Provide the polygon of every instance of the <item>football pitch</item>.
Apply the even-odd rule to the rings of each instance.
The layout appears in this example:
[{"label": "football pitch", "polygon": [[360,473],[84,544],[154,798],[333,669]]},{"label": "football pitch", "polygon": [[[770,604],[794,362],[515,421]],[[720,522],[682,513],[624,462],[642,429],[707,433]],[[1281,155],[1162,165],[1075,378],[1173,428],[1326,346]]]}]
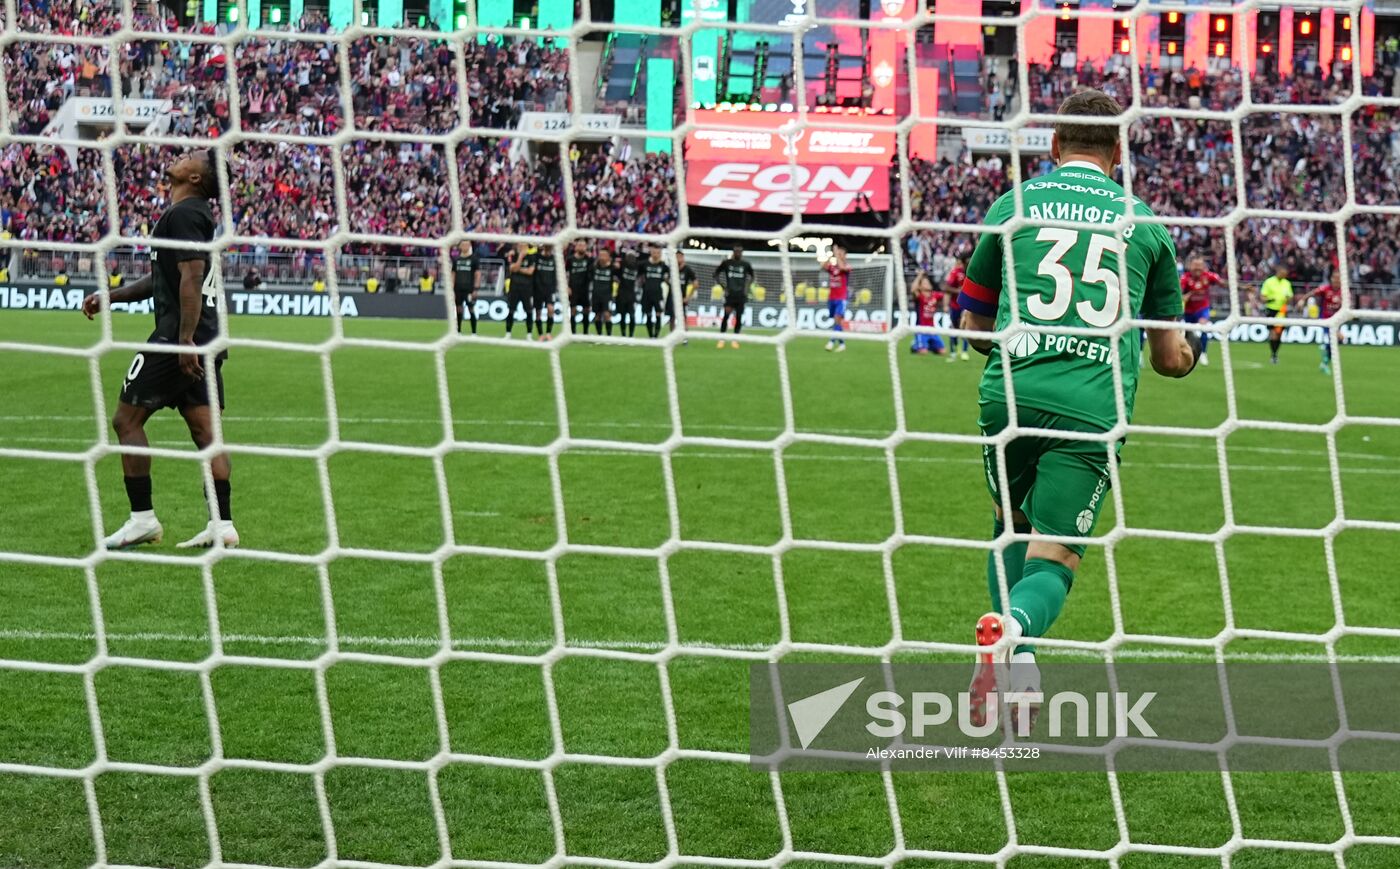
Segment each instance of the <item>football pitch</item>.
[{"label": "football pitch", "polygon": [[[109,532],[127,516],[118,456],[72,461],[102,437],[132,351],[103,354],[98,412],[88,357],[0,349],[0,449],[51,453],[52,457],[0,455],[0,551],[49,557],[46,563],[0,562],[0,867],[80,867],[96,862],[181,868],[217,862],[302,867],[335,860],[422,866],[444,860],[537,864],[555,860],[728,865],[959,867],[986,861],[889,860],[893,849],[991,856],[1007,845],[1077,849],[1078,856],[1018,855],[1012,869],[1318,869],[1340,865],[1330,850],[1283,850],[1255,840],[1322,843],[1400,833],[1400,773],[1343,773],[1011,773],[1000,781],[984,773],[894,773],[889,791],[879,773],[784,773],[776,778],[716,754],[747,751],[748,662],[703,653],[715,647],[759,653],[790,642],[784,661],[847,661],[891,641],[966,643],[988,603],[984,568],[992,518],[976,444],[912,439],[879,444],[897,431],[975,436],[980,357],[953,363],[862,339],[842,355],[822,352],[827,335],[720,350],[707,332],[674,350],[675,420],[666,355],[660,345],[626,346],[466,343],[445,350],[442,375],[427,345],[445,334],[440,322],[346,321],[346,337],[386,343],[307,353],[332,333],[328,320],[231,317],[233,337],[302,345],[235,347],[226,365],[225,440],[233,446],[233,511],[243,546],[205,569],[173,547],[207,520],[198,463],[157,456],[152,475],[165,541],[85,570],[70,563],[95,549],[95,513]],[[1345,625],[1399,629],[1400,532],[1348,527],[1327,547],[1322,538],[1246,532],[1212,543],[1222,524],[1319,529],[1337,518],[1400,523],[1400,426],[1346,424],[1335,433],[1336,477],[1325,433],[1238,428],[1223,439],[1134,432],[1123,451],[1120,489],[1098,526],[1187,532],[1192,540],[1140,535],[1089,550],[1053,637],[1094,643],[1127,633],[1121,660],[1213,660],[1210,648],[1153,642],[1138,635],[1210,639],[1229,627],[1294,632],[1296,641],[1235,638],[1224,654],[1246,660],[1323,660],[1325,645],[1305,638]],[[1400,418],[1399,353],[1389,348],[1341,348],[1342,390],[1319,371],[1316,347],[1288,345],[1274,367],[1263,344],[1232,346],[1235,418],[1321,425],[1337,416]],[[1219,345],[1211,363],[1180,382],[1143,373],[1136,424],[1212,429],[1232,415]],[[0,341],[86,348],[102,331],[76,313],[25,312],[0,316]],[[1343,852],[1345,867],[1400,867],[1400,845],[1360,843]],[[1400,640],[1346,636],[1335,645],[1342,657],[1395,660]],[[155,448],[191,449],[179,415],[162,411],[148,426]],[[892,584],[877,546],[895,534],[968,540],[967,546],[904,542],[892,552]],[[149,316],[113,315],[117,340],[144,340]],[[178,776],[214,758],[268,761],[273,765]],[[1178,854],[1104,855],[1124,841],[1180,847]],[[108,658],[91,679],[93,716],[81,667],[98,655],[99,612]],[[487,653],[479,659],[438,661],[446,633],[454,650]],[[97,761],[124,765],[86,782],[74,772]],[[309,559],[332,545],[350,552],[321,570]],[[433,764],[448,753],[518,762]],[[1243,838],[1230,858],[1189,853]],[[98,808],[106,854],[97,852],[89,805]],[[431,554],[446,542],[465,548],[435,565]],[[216,629],[227,661],[208,668]],[[870,545],[852,551],[812,545],[814,540]],[[651,551],[673,538],[686,544],[659,558]],[[564,423],[572,444],[550,461]],[[562,530],[572,549],[549,564]],[[413,770],[374,764],[375,759],[426,764]],[[687,753],[659,767],[652,759],[675,748]],[[933,660],[932,654],[901,650],[895,660]],[[687,442],[663,456],[677,425]],[[566,753],[547,776],[536,761]]]}]

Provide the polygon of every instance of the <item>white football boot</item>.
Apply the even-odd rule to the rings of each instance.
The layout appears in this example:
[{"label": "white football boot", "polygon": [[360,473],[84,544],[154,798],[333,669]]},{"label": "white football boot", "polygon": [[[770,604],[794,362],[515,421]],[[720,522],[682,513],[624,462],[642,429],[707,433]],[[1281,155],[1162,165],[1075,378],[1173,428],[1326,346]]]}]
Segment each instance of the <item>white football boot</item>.
[{"label": "white football boot", "polygon": [[221,540],[224,547],[230,549],[239,547],[239,536],[231,520],[210,520],[205,529],[188,540],[177,544],[177,548],[185,549],[194,548],[209,548],[215,545],[215,539]]},{"label": "white football boot", "polygon": [[103,540],[103,547],[109,550],[120,550],[148,543],[158,544],[163,536],[163,527],[152,510],[131,513],[127,521],[114,533]]}]

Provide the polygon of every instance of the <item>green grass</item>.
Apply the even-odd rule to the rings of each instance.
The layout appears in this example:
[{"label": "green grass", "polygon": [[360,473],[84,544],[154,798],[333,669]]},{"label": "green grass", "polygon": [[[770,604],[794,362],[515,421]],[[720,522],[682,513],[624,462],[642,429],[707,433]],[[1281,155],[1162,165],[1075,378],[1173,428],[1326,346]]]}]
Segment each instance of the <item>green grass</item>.
[{"label": "green grass", "polygon": [[[743,753],[747,737],[748,672],[744,662],[684,654],[664,664],[572,654],[599,646],[644,653],[664,645],[672,625],[682,643],[753,649],[791,640],[879,647],[892,637],[889,573],[905,639],[962,643],[987,603],[982,548],[904,544],[890,558],[800,546],[787,552],[682,550],[665,558],[605,550],[542,559],[564,530],[570,543],[648,550],[671,538],[665,462],[648,449],[673,433],[661,349],[587,345],[559,354],[569,435],[614,444],[562,451],[556,473],[543,452],[485,453],[464,443],[544,448],[562,432],[550,354],[528,346],[456,346],[445,354],[445,396],[430,352],[342,347],[329,357],[342,449],[327,458],[234,454],[234,509],[245,548],[209,568],[108,559],[91,573],[67,563],[94,550],[94,506],[110,530],[127,512],[117,458],[105,456],[89,470],[74,458],[100,437],[130,352],[102,356],[98,412],[88,359],[0,350],[6,385],[0,448],[46,451],[52,458],[0,456],[0,550],[56,557],[50,565],[0,562],[0,660],[75,665],[93,659],[98,606],[113,657],[85,686],[82,674],[0,667],[0,763],[82,770],[99,756],[87,696],[91,690],[108,759],[190,770],[221,753],[285,766],[219,769],[207,782],[222,861],[304,867],[326,860],[329,821],[339,859],[418,865],[452,859],[542,863],[557,855],[651,862],[677,850],[694,858],[769,859],[784,849],[779,812],[787,813],[794,849],[879,859],[897,843],[882,780],[866,773],[783,773],[781,810],[768,775],[720,760],[681,759],[664,768],[664,794],[651,759],[669,747],[668,689],[679,748]],[[985,541],[991,524],[976,446],[909,441],[895,448],[895,493],[883,450],[798,443],[781,452],[744,446],[782,433],[784,406],[776,349],[756,345],[721,351],[700,338],[674,354],[682,433],[742,443],[681,446],[670,459],[680,538],[764,548],[782,539],[784,499],[794,538],[881,543],[901,524],[909,535]],[[1123,628],[1130,633],[1212,637],[1226,625],[1222,561],[1237,626],[1319,633],[1335,623],[1323,540],[1238,534],[1223,545],[1136,537],[1090,550],[1054,636],[1100,642],[1114,632],[1106,564],[1115,564]],[[1324,435],[1238,430],[1225,439],[1225,473],[1215,439],[1134,434],[1123,454],[1121,506],[1129,527],[1211,533],[1231,507],[1236,523],[1320,528],[1337,512]],[[93,781],[108,863],[192,868],[214,860],[199,778],[106,770]],[[332,434],[319,354],[236,347],[227,365],[229,444],[316,448]],[[796,430],[880,438],[896,428],[886,346],[857,341],[840,357],[820,351],[824,338],[801,338],[786,350]],[[82,780],[0,771],[0,866],[83,867],[98,859]],[[996,778],[976,773],[897,774],[892,778],[905,848],[992,855],[1009,839]],[[1014,773],[1006,782],[1020,844],[1103,851],[1121,839],[1106,774]],[[1210,848],[1229,841],[1233,828],[1220,774],[1128,772],[1117,777],[1131,841]],[[1345,832],[1329,774],[1247,774],[1232,777],[1243,837],[1331,843]],[[1309,347],[1287,347],[1276,369],[1261,346],[1235,346],[1235,398],[1240,417],[1320,424],[1334,417],[1338,398]],[[1347,517],[1400,522],[1400,428],[1348,426],[1336,434]],[[1349,625],[1394,628],[1398,533],[1347,529],[1332,547]],[[977,366],[897,354],[907,428],[912,431],[975,434]],[[1144,376],[1136,422],[1207,429],[1227,418],[1226,385],[1218,351],[1213,365],[1180,382]],[[168,540],[150,551],[169,556],[206,516],[197,462],[157,458],[153,481]],[[1343,348],[1347,412],[1400,418],[1393,350]],[[338,757],[425,762],[443,752],[537,762],[556,751],[624,757],[642,765],[616,766],[571,760],[552,769],[453,762],[433,772],[339,763],[319,779],[307,769],[333,749]],[[1358,835],[1396,834],[1400,775],[1345,774],[1345,795]],[[74,314],[21,313],[0,318],[0,340],[91,347],[100,330]],[[330,335],[326,321],[233,318],[233,335],[314,344]],[[1332,855],[1247,847],[1230,864],[1249,869],[1334,867]],[[347,334],[422,344],[443,334],[438,323],[346,322]],[[387,553],[391,558],[340,557],[326,567],[239,557],[253,550],[311,556],[331,545],[330,510],[339,546]],[[207,661],[216,621],[226,655],[267,659],[283,666],[221,661],[209,674],[143,665]],[[1235,640],[1227,653],[1319,656],[1321,644]],[[1221,859],[1131,854],[1123,869],[1201,869]],[[1013,869],[1109,869],[1108,859],[1020,856]],[[188,448],[180,418],[163,412],[149,426],[157,447]],[[1351,847],[1348,867],[1400,866],[1400,848]],[[456,441],[442,459],[377,453],[356,444],[430,447]],[[311,662],[329,649],[328,624],[345,651],[386,657],[336,660],[318,674]],[[495,656],[429,665],[445,629],[454,647]],[[1348,638],[1342,654],[1395,655],[1400,643]],[[142,340],[147,318],[116,316],[117,338]],[[558,626],[569,642],[562,657],[543,664]],[[901,868],[986,865],[905,860]],[[460,549],[427,563],[447,538]]]}]

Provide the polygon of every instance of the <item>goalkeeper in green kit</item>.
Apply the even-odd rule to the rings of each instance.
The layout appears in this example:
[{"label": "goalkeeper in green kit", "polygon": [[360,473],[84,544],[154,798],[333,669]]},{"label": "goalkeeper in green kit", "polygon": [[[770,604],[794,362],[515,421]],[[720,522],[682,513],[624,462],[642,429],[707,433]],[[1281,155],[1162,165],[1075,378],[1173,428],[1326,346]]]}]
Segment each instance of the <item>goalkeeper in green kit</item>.
[{"label": "goalkeeper in green kit", "polygon": [[[1183,312],[1174,243],[1163,225],[1127,223],[1124,212],[1148,218],[1153,212],[1136,198],[1130,200],[1110,175],[1122,156],[1117,102],[1100,91],[1083,90],[1064,100],[1058,115],[1103,118],[1103,123],[1056,123],[1051,149],[1057,170],[1019,184],[1026,223],[1007,235],[983,234],[974,250],[959,297],[964,329],[988,332],[1009,327],[1014,307],[1022,323],[1103,330],[1102,334],[1071,335],[1012,329],[998,341],[973,341],[975,347],[990,356],[980,384],[980,431],[993,437],[1009,426],[1007,360],[1018,427],[1099,435],[1120,423],[1113,367],[1120,369],[1125,422],[1131,421],[1142,349],[1134,329],[1109,332],[1135,310],[1144,319],[1177,321]],[[1014,726],[1027,733],[1038,708],[1039,674],[1032,649],[1023,640],[1044,635],[1059,615],[1086,547],[1079,542],[1055,543],[1033,539],[1007,545],[1003,557],[1010,602],[1000,596],[995,549],[988,556],[988,584],[994,609],[976,623],[976,644],[983,647],[970,689],[974,725],[995,714],[988,699],[998,691],[1023,698],[1012,707]],[[1123,441],[1068,439],[1051,435],[1020,436],[1006,442],[1004,470],[995,444],[983,445],[984,474],[995,506],[994,538],[1002,535],[1009,520],[1017,533],[1079,539],[1092,533],[1109,488],[1109,462],[1116,460]],[[1183,377],[1195,369],[1200,340],[1173,329],[1147,330],[1152,368],[1164,376]],[[1013,190],[1000,197],[986,215],[988,225],[1005,224],[1017,215]],[[1021,709],[1030,714],[1027,721],[1016,720]]]}]

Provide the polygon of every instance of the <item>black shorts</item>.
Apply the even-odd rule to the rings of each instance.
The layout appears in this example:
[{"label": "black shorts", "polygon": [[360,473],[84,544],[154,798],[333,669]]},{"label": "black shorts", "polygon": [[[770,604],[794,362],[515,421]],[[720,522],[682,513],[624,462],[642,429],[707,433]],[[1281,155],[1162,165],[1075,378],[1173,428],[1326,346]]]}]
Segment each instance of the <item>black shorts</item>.
[{"label": "black shorts", "polygon": [[528,289],[511,289],[507,295],[507,302],[510,310],[514,310],[518,306],[530,308],[532,304],[532,291]]},{"label": "black shorts", "polygon": [[552,305],[554,301],[554,297],[552,292],[548,290],[536,290],[533,296],[533,301],[536,308],[546,307]]},{"label": "black shorts", "polygon": [[663,304],[663,299],[661,295],[644,294],[642,300],[642,306],[644,311],[650,311],[654,309],[660,309]]},{"label": "black shorts", "polygon": [[629,296],[620,294],[616,298],[616,312],[621,313],[626,312],[630,313],[635,311],[636,305],[636,299],[635,295]]},{"label": "black shorts", "polygon": [[591,307],[594,312],[604,312],[608,311],[611,300],[611,296],[604,293],[596,293],[592,295],[592,302]]},{"label": "black shorts", "polygon": [[725,306],[741,312],[745,307],[748,301],[746,294],[740,293],[731,293],[725,295]]},{"label": "black shorts", "polygon": [[457,304],[461,305],[469,301],[472,294],[476,292],[475,290],[454,290],[454,296]]},{"label": "black shorts", "polygon": [[[211,375],[205,360],[205,377],[200,380],[191,379],[180,368],[180,354],[143,351],[136,354],[124,376],[120,399],[123,403],[155,410],[168,407],[177,409],[192,406],[211,405],[215,396],[220,408],[224,408],[224,389],[221,370],[223,358],[216,358],[212,375],[216,393],[212,398],[208,386]],[[155,343],[170,343],[154,337],[149,340]]]},{"label": "black shorts", "polygon": [[590,308],[590,298],[586,289],[571,289],[570,294],[570,303],[572,307],[585,309]]}]

